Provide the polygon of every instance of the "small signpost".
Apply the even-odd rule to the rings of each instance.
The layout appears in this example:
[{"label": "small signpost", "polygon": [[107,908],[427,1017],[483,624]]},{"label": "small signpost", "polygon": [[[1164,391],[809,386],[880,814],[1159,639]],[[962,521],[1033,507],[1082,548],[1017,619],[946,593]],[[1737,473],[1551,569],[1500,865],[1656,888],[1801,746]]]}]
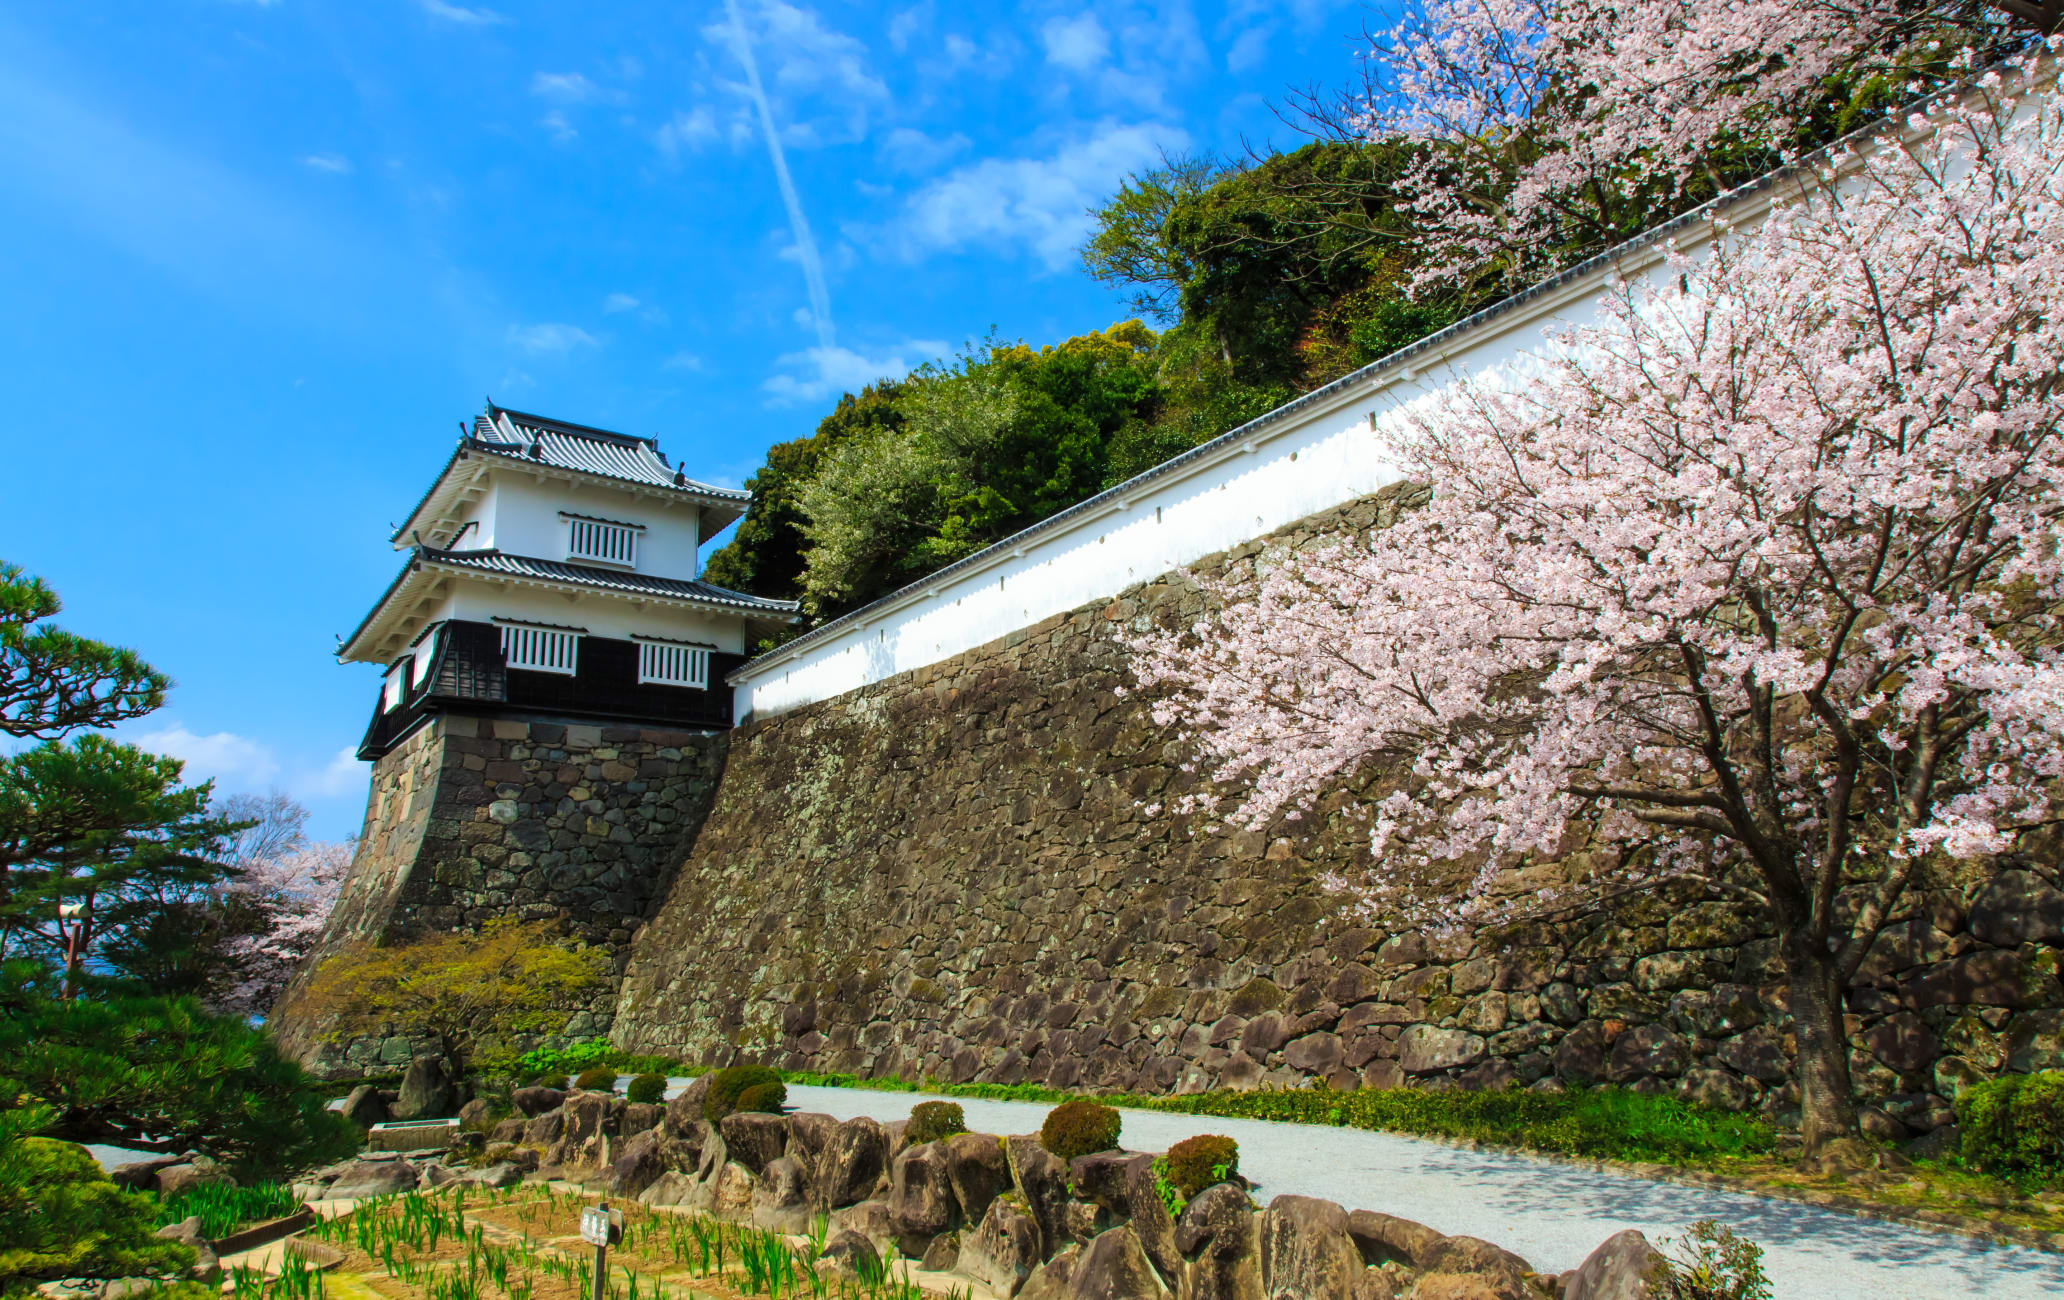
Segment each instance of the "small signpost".
[{"label": "small signpost", "polygon": [[622,1210],[612,1209],[606,1201],[584,1209],[580,1219],[580,1234],[583,1241],[595,1247],[595,1255],[592,1300],[605,1300],[608,1246],[622,1242],[624,1219]]}]

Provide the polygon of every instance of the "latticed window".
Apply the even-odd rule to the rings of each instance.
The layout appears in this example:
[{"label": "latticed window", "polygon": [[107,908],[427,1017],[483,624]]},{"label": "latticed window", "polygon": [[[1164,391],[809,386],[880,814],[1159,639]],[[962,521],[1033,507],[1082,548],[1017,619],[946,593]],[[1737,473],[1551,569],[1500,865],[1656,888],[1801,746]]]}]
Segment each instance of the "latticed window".
[{"label": "latticed window", "polygon": [[675,643],[640,640],[639,645],[639,683],[644,684],[662,684],[707,690],[710,652],[709,648]]},{"label": "latticed window", "polygon": [[502,646],[508,668],[574,675],[577,670],[578,632],[517,624],[503,624],[500,629]]},{"label": "latticed window", "polygon": [[569,531],[568,553],[570,558],[634,567],[637,530],[634,526],[575,516],[567,516]]}]

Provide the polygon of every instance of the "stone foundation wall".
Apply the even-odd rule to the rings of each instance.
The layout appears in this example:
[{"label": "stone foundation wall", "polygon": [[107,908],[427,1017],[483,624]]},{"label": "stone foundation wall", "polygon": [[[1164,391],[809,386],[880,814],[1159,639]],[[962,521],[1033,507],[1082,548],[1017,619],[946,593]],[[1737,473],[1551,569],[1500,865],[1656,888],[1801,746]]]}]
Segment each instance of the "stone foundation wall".
[{"label": "stone foundation wall", "polygon": [[[441,715],[375,763],[361,846],[316,957],[297,985],[354,941],[403,941],[416,934],[476,928],[495,919],[560,920],[571,935],[609,951],[615,976],[627,963],[629,940],[652,911],[713,795],[723,764],[726,734]],[[357,1073],[400,1066],[429,1045],[396,1026],[392,1033],[340,1044],[322,1042],[322,1029],[295,1015],[292,989],[274,1020],[302,1059],[329,1073]],[[609,1032],[618,983],[613,977],[567,1025],[566,1037],[581,1038]]]},{"label": "stone foundation wall", "polygon": [[[1600,1079],[1782,1113],[1796,1104],[1784,986],[1768,934],[1711,897],[1654,895],[1599,916],[1444,943],[1345,917],[1319,877],[1366,864],[1366,829],[1326,814],[1265,835],[1145,812],[1188,787],[1184,752],[1121,687],[1129,681],[1112,631],[1126,619],[1193,622],[1203,603],[1192,583],[1170,575],[945,662],[736,731],[717,800],[655,918],[634,943],[612,1032],[620,1046],[720,1064],[746,1058],[798,1069],[1148,1091],[1304,1084],[1578,1085]],[[1948,888],[1915,898],[1873,954],[1850,1008],[1857,1082],[1888,1137],[1941,1125],[1957,1087],[2002,1069],[2057,1063],[2064,1007],[2057,969],[2064,905],[2050,858],[1972,894]],[[1204,571],[1248,571],[1270,556],[1383,524],[1399,502],[1385,493],[1201,564]]]}]

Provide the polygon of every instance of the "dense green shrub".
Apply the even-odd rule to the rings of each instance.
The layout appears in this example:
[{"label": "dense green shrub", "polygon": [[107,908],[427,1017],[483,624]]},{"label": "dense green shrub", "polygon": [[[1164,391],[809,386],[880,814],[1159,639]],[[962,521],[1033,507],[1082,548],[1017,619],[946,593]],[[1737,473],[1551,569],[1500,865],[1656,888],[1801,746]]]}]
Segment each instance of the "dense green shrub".
[{"label": "dense green shrub", "polygon": [[68,1141],[105,1143],[145,1151],[177,1152],[191,1148],[206,1152],[246,1177],[271,1175],[339,1160],[357,1150],[363,1136],[347,1119],[324,1108],[329,1093],[281,1053],[269,1035],[238,1018],[212,1014],[190,999],[142,998],[59,1001],[19,987],[0,986],[0,1096],[18,1095],[49,1105],[56,1118],[47,1136]]},{"label": "dense green shrub", "polygon": [[27,1289],[40,1280],[75,1276],[110,1278],[153,1274],[188,1267],[194,1262],[194,1250],[181,1243],[155,1238],[153,1199],[117,1188],[81,1146],[28,1135],[50,1119],[52,1113],[41,1106],[0,1111],[0,1295]]},{"label": "dense green shrub", "polygon": [[913,1106],[906,1129],[906,1137],[911,1145],[921,1145],[968,1131],[963,1109],[959,1104],[941,1101],[926,1101]]},{"label": "dense green shrub", "polygon": [[1041,1129],[1040,1140],[1046,1150],[1065,1161],[1084,1155],[1113,1149],[1117,1146],[1121,1128],[1121,1117],[1115,1108],[1087,1099],[1077,1099],[1055,1107],[1048,1115]]},{"label": "dense green shrub", "polygon": [[1238,1149],[1234,1139],[1216,1135],[1198,1135],[1179,1142],[1170,1147],[1163,1160],[1164,1177],[1187,1199],[1193,1198],[1205,1188],[1236,1177],[1238,1170]]},{"label": "dense green shrub", "polygon": [[660,1073],[645,1073],[635,1076],[626,1091],[627,1100],[633,1103],[657,1103],[663,1099],[667,1083],[667,1077]]},{"label": "dense green shrub", "polygon": [[1974,1168],[2001,1175],[2052,1178],[2064,1173],[2064,1071],[2046,1071],[2027,1075],[2008,1075],[1963,1089],[1955,1104],[1961,1136],[1963,1160]]},{"label": "dense green shrub", "polygon": [[574,1081],[574,1088],[584,1091],[612,1091],[618,1075],[613,1067],[599,1066],[582,1071]]},{"label": "dense green shrub", "polygon": [[761,1113],[778,1114],[783,1110],[786,1100],[786,1087],[780,1080],[773,1080],[754,1084],[740,1093],[734,1107],[734,1113]]},{"label": "dense green shrub", "polygon": [[[720,1070],[714,1075],[704,1097],[704,1116],[713,1123],[742,1108],[740,1104],[743,1094],[753,1087],[770,1083],[779,1084],[780,1078],[777,1072],[765,1066],[755,1065],[739,1065]],[[780,1100],[785,1102],[785,1086]]]},{"label": "dense green shrub", "polygon": [[546,1072],[531,1078],[527,1086],[545,1088],[564,1091],[568,1088],[569,1082],[568,1076],[562,1072]]}]

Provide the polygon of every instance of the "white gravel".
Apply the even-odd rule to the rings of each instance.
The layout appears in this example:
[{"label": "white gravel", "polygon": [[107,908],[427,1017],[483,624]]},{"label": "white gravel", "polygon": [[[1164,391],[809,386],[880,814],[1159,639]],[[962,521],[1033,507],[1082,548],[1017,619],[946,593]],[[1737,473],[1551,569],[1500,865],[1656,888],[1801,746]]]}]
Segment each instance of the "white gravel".
[{"label": "white gravel", "polygon": [[[1160,1150],[1194,1133],[1223,1133],[1239,1142],[1241,1172],[1258,1183],[1260,1200],[1291,1192],[1415,1219],[1445,1233],[1477,1236],[1513,1250],[1548,1273],[1573,1268],[1604,1238],[1632,1226],[1657,1241],[1700,1219],[1714,1218],[1762,1245],[1776,1300],[2017,1300],[2064,1296],[2064,1256],[1855,1217],[1792,1202],[1640,1179],[1517,1154],[1456,1149],[1437,1142],[1361,1130],[1125,1110],[1122,1142],[1130,1150]],[[891,1120],[906,1117],[921,1094],[791,1085],[788,1104],[799,1110]],[[962,1105],[971,1129],[1002,1134],[1036,1132],[1048,1108],[1044,1104],[949,1098]]]}]

